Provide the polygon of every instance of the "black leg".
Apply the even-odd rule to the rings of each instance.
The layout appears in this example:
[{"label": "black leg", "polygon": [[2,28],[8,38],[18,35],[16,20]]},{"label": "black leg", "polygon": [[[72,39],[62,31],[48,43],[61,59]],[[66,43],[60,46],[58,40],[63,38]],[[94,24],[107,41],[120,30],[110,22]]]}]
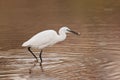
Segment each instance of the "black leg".
[{"label": "black leg", "polygon": [[40,65],[41,67],[42,65],[42,56],[41,56],[43,51],[41,49],[40,55],[39,53],[40,62],[41,60]]},{"label": "black leg", "polygon": [[34,53],[32,52],[30,48],[32,47],[28,47],[28,50],[36,59],[38,63],[38,60]]}]

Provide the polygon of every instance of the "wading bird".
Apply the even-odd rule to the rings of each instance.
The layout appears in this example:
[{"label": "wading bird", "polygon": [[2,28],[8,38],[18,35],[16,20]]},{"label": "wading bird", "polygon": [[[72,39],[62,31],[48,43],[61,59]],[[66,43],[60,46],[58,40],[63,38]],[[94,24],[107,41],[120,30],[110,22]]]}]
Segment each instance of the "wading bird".
[{"label": "wading bird", "polygon": [[41,49],[39,50],[41,50],[39,56],[41,63],[40,61],[40,65],[42,65],[42,55],[41,57],[44,48],[50,46],[54,44],[62,41],[66,39],[66,33],[70,33],[70,32],[75,34],[78,35],[81,33],[78,33],[74,31],[73,31],[67,27],[63,27],[61,28],[60,28],[58,33],[54,30],[46,30],[38,33],[31,38],[27,41],[22,44],[22,47],[28,47],[28,50],[36,59],[38,63],[38,60],[36,56],[31,50],[31,48]]}]

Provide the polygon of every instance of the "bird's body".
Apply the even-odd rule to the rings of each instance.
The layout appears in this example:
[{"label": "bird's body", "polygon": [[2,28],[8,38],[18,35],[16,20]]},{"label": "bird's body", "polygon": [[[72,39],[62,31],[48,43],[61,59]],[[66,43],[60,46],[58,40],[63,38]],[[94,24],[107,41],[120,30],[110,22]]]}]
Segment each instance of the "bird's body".
[{"label": "bird's body", "polygon": [[43,31],[39,33],[38,33],[28,40],[29,41],[24,42],[22,46],[25,47],[30,47],[39,49],[43,49],[44,48],[52,45],[58,42],[63,41],[66,37],[66,35],[64,34],[60,34],[63,36],[58,35],[56,31],[52,30],[47,30]]},{"label": "bird's body", "polygon": [[60,29],[58,33],[56,31],[52,30],[46,30],[38,33],[31,38],[27,41],[22,44],[23,47],[28,47],[28,49],[36,59],[38,62],[38,59],[37,58],[31,50],[31,48],[36,48],[41,50],[39,57],[40,57],[41,63],[39,64],[43,65],[41,64],[42,62],[42,57],[41,56],[43,47],[44,48],[50,46],[54,44],[62,41],[66,39],[66,33],[72,32],[73,33],[77,35],[78,35],[80,34],[71,30],[67,27],[64,27],[60,28]]}]

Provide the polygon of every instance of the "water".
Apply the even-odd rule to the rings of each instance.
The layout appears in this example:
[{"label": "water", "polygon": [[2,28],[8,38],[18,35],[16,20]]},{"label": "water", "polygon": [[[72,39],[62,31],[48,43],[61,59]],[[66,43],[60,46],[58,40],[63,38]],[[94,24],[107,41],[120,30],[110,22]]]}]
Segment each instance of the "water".
[{"label": "water", "polygon": [[[117,1],[111,0],[107,1],[101,0],[102,1],[90,0],[92,1],[84,0],[65,0],[67,1],[57,0],[46,1],[38,0],[34,1],[26,0],[22,1],[16,0],[9,1],[11,0],[0,0],[0,11],[1,9],[0,18],[0,45],[0,80],[120,80],[120,51],[120,22],[119,24],[120,19],[119,15],[120,13],[119,9],[120,5],[120,1],[118,0]],[[62,25],[67,25],[72,29],[77,31],[82,34],[79,36],[74,36],[73,34],[69,34],[66,40],[51,47],[44,49],[43,58],[43,68],[44,72],[43,73],[38,63],[34,63],[34,58],[25,48],[21,48],[21,44],[28,39],[33,35],[40,31],[47,29],[53,29],[58,30]],[[37,56],[39,52],[38,50],[34,50]],[[29,70],[32,70],[30,75]]]}]

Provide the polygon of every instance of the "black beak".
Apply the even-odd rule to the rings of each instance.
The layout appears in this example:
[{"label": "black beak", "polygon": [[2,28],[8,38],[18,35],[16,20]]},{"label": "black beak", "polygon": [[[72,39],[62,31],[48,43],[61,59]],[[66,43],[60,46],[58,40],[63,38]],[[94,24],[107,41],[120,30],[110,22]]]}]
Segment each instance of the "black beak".
[{"label": "black beak", "polygon": [[70,30],[67,30],[70,32],[77,35],[80,35],[80,33]]}]

